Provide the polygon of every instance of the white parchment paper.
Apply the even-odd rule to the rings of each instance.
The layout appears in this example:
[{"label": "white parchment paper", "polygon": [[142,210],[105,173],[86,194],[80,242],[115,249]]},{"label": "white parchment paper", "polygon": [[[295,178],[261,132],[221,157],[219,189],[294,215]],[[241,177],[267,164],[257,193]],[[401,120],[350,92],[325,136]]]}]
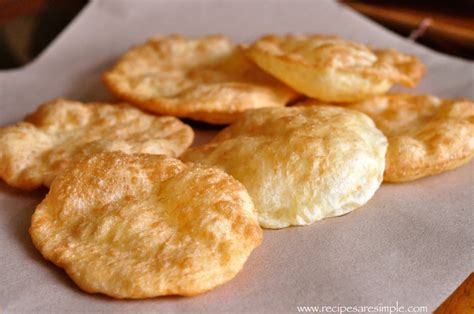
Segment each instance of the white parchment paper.
[{"label": "white parchment paper", "polygon": [[[384,184],[367,205],[345,216],[316,223],[312,226],[265,232],[263,244],[252,254],[242,272],[232,281],[208,293],[192,298],[169,297],[138,301],[120,301],[99,295],[90,295],[79,290],[63,271],[43,259],[33,246],[28,234],[31,213],[46,193],[46,189],[30,193],[21,192],[0,183],[0,307],[2,313],[37,312],[59,313],[70,312],[157,312],[162,313],[185,312],[266,312],[297,313],[297,306],[375,306],[379,305],[426,306],[431,312],[474,270],[474,162],[455,171],[405,184]],[[60,96],[84,100],[109,100],[110,96],[101,83],[100,76],[131,44],[140,43],[153,34],[181,33],[191,35],[222,33],[241,41],[249,41],[265,33],[303,32],[337,34],[355,40],[381,47],[391,47],[417,55],[427,64],[429,72],[416,92],[428,92],[444,97],[461,97],[474,98],[474,64],[439,54],[405,40],[332,1],[291,0],[283,1],[220,1],[216,0],[178,1],[167,0],[151,1],[100,0],[91,2],[62,34],[35,62],[19,70],[0,72],[0,126],[20,120],[41,102]],[[199,132],[198,141],[203,142],[213,134],[209,131]]]}]

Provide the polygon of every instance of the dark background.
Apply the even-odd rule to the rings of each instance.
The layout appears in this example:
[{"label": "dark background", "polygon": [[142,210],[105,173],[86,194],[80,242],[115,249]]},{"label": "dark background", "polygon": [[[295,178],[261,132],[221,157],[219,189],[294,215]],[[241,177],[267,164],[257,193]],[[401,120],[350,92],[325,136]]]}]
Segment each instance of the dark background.
[{"label": "dark background", "polygon": [[[436,50],[470,60],[474,60],[474,0],[429,1],[427,0],[409,1],[358,1],[342,0],[340,1],[388,28],[406,37],[417,35],[415,40]],[[88,0],[0,0],[0,69],[16,68],[26,64],[35,58],[67,25],[80,11],[87,4]]]}]

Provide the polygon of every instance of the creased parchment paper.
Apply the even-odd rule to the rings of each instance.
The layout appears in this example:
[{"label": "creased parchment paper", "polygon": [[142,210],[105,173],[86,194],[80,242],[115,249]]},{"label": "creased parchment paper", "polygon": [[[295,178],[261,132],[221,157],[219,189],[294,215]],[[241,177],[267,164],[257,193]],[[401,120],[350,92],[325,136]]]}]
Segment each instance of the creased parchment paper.
[{"label": "creased parchment paper", "polygon": [[[169,297],[138,301],[118,301],[104,296],[87,294],[78,289],[62,270],[45,261],[32,245],[28,232],[32,212],[45,194],[46,189],[30,193],[19,192],[0,182],[0,308],[3,313],[34,312],[62,313],[67,312],[155,312],[160,313],[193,312],[298,312],[297,306],[396,306],[427,306],[431,312],[474,270],[474,161],[455,171],[405,184],[384,184],[367,205],[345,216],[316,223],[312,226],[265,232],[263,244],[253,253],[242,271],[234,280],[206,294],[191,298]],[[140,43],[153,34],[181,33],[191,35],[222,33],[241,41],[250,41],[264,33],[304,32],[338,34],[347,38],[382,47],[391,47],[417,55],[427,64],[429,72],[416,92],[429,92],[444,97],[474,97],[474,64],[439,54],[405,40],[332,1],[218,1],[148,1],[102,0],[91,2],[49,48],[33,63],[18,70],[0,72],[0,126],[17,121],[43,101],[61,96],[84,100],[107,100],[111,97],[100,82],[100,76],[130,44]],[[206,141],[214,131],[199,132],[198,142]]]}]

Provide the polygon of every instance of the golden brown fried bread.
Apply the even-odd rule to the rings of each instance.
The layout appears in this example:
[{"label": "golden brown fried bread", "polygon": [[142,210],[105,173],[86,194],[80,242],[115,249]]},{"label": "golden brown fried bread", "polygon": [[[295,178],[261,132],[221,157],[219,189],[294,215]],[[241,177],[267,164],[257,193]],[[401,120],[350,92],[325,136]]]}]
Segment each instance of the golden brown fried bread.
[{"label": "golden brown fried bread", "polygon": [[283,106],[289,101],[296,97],[296,93],[261,70],[246,58],[242,50],[224,36],[212,36],[197,38],[187,38],[177,35],[165,37],[150,38],[146,43],[133,48],[124,55],[113,68],[104,75],[104,81],[108,88],[118,97],[129,101],[140,107],[157,113],[189,118],[216,124],[223,124],[233,122],[241,112],[253,108]]},{"label": "golden brown fried bread", "polygon": [[334,36],[312,35],[292,35],[282,36],[269,35],[261,38],[250,47],[248,54],[253,61],[263,69],[296,90],[308,96],[325,101],[338,102],[361,100],[373,95],[382,94],[388,91],[392,85],[399,83],[408,87],[415,87],[425,71],[424,65],[415,57],[387,49],[371,49],[364,45],[345,40]]},{"label": "golden brown fried bread", "polygon": [[219,167],[243,183],[251,196],[258,212],[261,226],[268,228],[282,228],[292,225],[307,225],[324,218],[345,214],[367,202],[373,195],[382,181],[387,143],[386,139],[369,117],[356,111],[334,106],[319,106],[314,108],[307,107],[264,108],[245,112],[241,118],[220,133],[209,144],[189,150],[182,155],[183,160],[198,162]]},{"label": "golden brown fried bread", "polygon": [[128,153],[139,153],[162,154],[173,156],[178,156],[191,144],[194,136],[191,128],[174,117],[156,117],[124,104],[116,105],[97,103],[85,104],[71,100],[59,99],[44,104],[24,121],[11,126],[0,128],[0,178],[4,179],[11,186],[29,190],[37,188],[42,185],[49,186],[54,177],[77,159],[105,151],[122,151]]},{"label": "golden brown fried bread", "polygon": [[211,289],[232,279],[242,268],[252,250],[260,244],[262,235],[250,196],[239,182],[220,170],[184,163],[174,158],[161,155],[137,154],[130,155],[119,152],[97,154],[89,159],[84,159],[58,176],[53,182],[49,193],[34,211],[30,232],[34,244],[46,258],[65,270],[72,279],[84,290],[91,293],[102,293],[117,298],[146,298],[167,295],[195,295]]},{"label": "golden brown fried bread", "polygon": [[388,137],[389,145],[386,160],[386,168],[384,176],[384,181],[397,182],[409,181],[436,174],[456,168],[468,162],[474,155],[474,102],[467,100],[442,100],[436,97],[427,95],[392,94],[384,96],[380,96],[350,105],[350,108],[362,111],[372,117],[379,129]]}]

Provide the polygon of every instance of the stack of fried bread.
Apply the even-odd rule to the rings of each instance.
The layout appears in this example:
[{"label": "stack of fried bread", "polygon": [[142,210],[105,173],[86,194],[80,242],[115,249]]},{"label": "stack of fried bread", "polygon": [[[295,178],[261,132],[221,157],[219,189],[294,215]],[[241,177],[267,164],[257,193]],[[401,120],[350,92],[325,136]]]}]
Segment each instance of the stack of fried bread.
[{"label": "stack of fried bread", "polygon": [[[34,244],[44,257],[63,269],[85,292],[105,294],[117,298],[147,298],[168,295],[193,295],[205,292],[234,278],[262,239],[262,227],[273,229],[312,224],[325,218],[343,215],[367,203],[383,182],[405,182],[441,173],[467,163],[474,155],[474,102],[465,99],[445,100],[429,95],[387,93],[395,83],[414,88],[425,72],[425,67],[416,57],[389,49],[376,49],[333,36],[317,35],[263,36],[251,45],[236,44],[222,35],[194,38],[172,35],[151,38],[145,43],[131,48],[103,77],[104,83],[122,103],[83,103],[71,100],[57,99],[43,104],[22,122],[0,128],[0,178],[13,187],[30,191],[45,185],[50,190],[32,216],[30,232]],[[193,129],[178,118],[220,125],[230,124],[206,144],[191,148],[194,136]]]}]

